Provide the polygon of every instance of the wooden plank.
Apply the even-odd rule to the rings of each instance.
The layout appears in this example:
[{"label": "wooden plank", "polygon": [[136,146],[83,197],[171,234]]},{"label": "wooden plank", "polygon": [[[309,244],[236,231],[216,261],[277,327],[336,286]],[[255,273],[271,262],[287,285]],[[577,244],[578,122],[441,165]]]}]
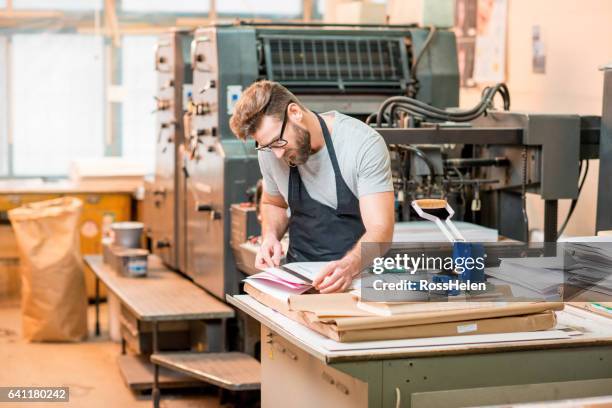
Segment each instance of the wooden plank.
[{"label": "wooden plank", "polygon": [[[154,365],[144,356],[135,356],[134,355],[120,355],[117,360],[121,374],[128,387],[136,391],[142,391],[151,390],[153,385]],[[159,374],[159,384],[161,389],[174,388],[200,387],[204,386],[202,382],[194,378],[179,372],[161,368]]]},{"label": "wooden plank", "polygon": [[230,318],[234,316],[234,312],[232,308],[212,296],[189,280],[165,267],[157,256],[149,256],[149,271],[147,277],[133,278],[120,275],[108,265],[104,264],[101,256],[96,255],[84,256],[85,261],[110,291],[117,295],[121,302],[141,320],[146,321],[195,320]]},{"label": "wooden plank", "polygon": [[215,353],[175,352],[177,353],[160,353],[151,355],[151,361],[164,367],[176,370],[222,388],[234,391],[261,389],[261,368],[259,362],[249,355],[237,352]]}]

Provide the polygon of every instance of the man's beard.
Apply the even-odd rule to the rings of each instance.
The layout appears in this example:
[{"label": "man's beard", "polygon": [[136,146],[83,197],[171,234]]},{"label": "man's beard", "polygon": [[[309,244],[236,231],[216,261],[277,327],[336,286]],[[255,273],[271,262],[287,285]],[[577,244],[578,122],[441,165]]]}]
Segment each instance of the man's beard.
[{"label": "man's beard", "polygon": [[283,156],[283,160],[290,166],[296,166],[305,164],[310,156],[311,150],[310,132],[292,123],[290,125],[292,126],[296,135],[296,148],[288,148]]}]

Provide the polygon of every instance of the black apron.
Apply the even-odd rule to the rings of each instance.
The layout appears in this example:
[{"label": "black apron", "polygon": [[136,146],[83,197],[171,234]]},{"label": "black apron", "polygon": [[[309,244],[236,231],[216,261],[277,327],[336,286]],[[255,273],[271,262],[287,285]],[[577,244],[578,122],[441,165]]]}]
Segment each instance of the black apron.
[{"label": "black apron", "polygon": [[329,131],[323,119],[316,113],[321,126],[326,146],[334,170],[337,200],[337,209],[325,205],[311,198],[302,181],[297,166],[290,167],[290,171],[288,191],[288,203],[291,213],[289,221],[289,245],[287,257],[287,262],[331,261],[340,259],[352,248],[365,232],[365,228],[361,218],[358,200],[346,184],[342,177]]}]

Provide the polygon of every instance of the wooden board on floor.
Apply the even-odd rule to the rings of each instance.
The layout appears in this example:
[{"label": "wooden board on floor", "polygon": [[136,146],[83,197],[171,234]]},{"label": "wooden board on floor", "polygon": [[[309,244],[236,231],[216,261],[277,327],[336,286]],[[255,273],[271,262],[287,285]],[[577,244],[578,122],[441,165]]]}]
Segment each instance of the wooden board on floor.
[{"label": "wooden board on floor", "polygon": [[[127,355],[120,355],[117,360],[121,374],[126,384],[130,388],[135,391],[144,391],[151,390],[153,386],[154,365],[148,360],[148,356],[137,356],[125,354]],[[201,387],[206,384],[180,372],[165,369],[161,367],[159,373],[159,389]]]}]

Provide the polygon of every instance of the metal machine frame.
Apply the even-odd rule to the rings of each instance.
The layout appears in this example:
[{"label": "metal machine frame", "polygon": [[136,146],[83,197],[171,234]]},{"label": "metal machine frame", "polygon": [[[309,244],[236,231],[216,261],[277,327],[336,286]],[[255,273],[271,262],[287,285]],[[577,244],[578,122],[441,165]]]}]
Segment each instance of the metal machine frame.
[{"label": "metal machine frame", "polygon": [[[521,211],[521,186],[525,178],[527,191],[539,194],[545,201],[545,242],[555,242],[557,238],[557,204],[559,199],[576,199],[578,192],[578,164],[580,160],[597,158],[599,154],[596,149],[599,130],[598,118],[573,115],[528,114],[510,112],[489,112],[489,114],[474,121],[472,127],[386,128],[377,129],[388,144],[430,145],[473,145],[479,148],[479,155],[485,157],[506,157],[508,166],[490,166],[483,170],[484,177],[498,181],[481,185],[484,203],[481,218],[482,225],[498,229],[501,235],[527,242]],[[604,211],[605,194],[599,196],[601,212],[610,212],[610,206]],[[527,152],[526,163],[526,175],[522,174],[523,148]]]},{"label": "metal machine frame", "polygon": [[156,119],[158,130],[156,148],[156,157],[155,180],[145,184],[145,212],[144,217],[147,235],[151,241],[151,246],[154,253],[160,256],[164,263],[171,268],[183,271],[185,266],[184,235],[185,228],[184,193],[184,180],[182,168],[182,149],[184,138],[182,120],[186,95],[190,90],[192,79],[191,66],[186,58],[192,36],[188,30],[174,30],[162,36],[156,46],[155,55],[155,66],[157,73],[158,92],[155,98],[157,102]]}]

